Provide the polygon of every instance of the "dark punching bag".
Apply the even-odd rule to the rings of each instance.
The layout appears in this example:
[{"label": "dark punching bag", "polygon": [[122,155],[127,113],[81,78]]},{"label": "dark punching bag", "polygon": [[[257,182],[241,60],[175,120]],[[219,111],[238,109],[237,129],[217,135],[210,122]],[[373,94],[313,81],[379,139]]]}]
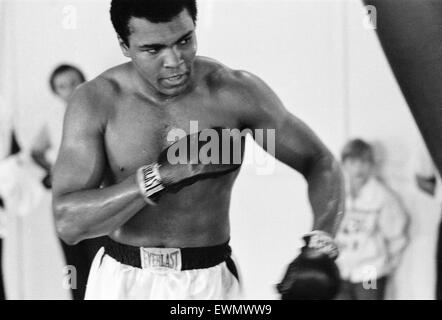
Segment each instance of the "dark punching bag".
[{"label": "dark punching bag", "polygon": [[433,159],[440,173],[442,173],[442,0],[364,0],[365,5],[373,5],[376,9],[377,19],[377,34],[388,61],[416,122]]}]

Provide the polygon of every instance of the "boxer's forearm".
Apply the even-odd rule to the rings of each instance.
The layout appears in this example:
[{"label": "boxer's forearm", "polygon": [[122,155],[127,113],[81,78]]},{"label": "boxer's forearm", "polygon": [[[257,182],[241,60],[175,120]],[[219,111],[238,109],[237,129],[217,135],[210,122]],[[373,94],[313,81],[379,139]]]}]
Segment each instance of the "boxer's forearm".
[{"label": "boxer's forearm", "polygon": [[332,155],[327,155],[321,157],[314,161],[308,172],[305,176],[308,183],[308,193],[314,216],[313,227],[314,230],[321,230],[327,232],[333,236],[335,235],[343,216],[345,205],[344,180],[339,165]]},{"label": "boxer's forearm", "polygon": [[79,191],[60,195],[54,195],[53,205],[57,231],[60,237],[68,243],[73,244],[85,239],[106,235],[118,229],[145,206],[146,204],[140,193],[135,176],[131,176],[118,184],[100,189]]}]

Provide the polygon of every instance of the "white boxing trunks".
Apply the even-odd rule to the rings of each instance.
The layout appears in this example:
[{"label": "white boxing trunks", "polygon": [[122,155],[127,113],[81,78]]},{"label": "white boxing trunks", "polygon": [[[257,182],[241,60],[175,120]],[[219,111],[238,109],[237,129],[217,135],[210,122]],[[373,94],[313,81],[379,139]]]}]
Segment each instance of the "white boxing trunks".
[{"label": "white boxing trunks", "polygon": [[238,272],[231,255],[231,249],[228,243],[211,247],[191,248],[151,248],[135,247],[121,244],[114,241],[109,238],[106,244],[98,252],[92,264],[88,280],[85,299],[88,300],[220,300],[239,299],[241,294]]}]

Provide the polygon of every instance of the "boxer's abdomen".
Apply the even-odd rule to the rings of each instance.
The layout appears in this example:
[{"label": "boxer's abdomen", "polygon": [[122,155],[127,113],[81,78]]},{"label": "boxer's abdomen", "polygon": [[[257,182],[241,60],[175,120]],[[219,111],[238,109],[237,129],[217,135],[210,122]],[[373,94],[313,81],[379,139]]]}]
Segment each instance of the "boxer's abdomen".
[{"label": "boxer's abdomen", "polygon": [[134,246],[155,247],[196,247],[216,245],[226,241],[230,238],[229,215],[230,197],[233,184],[238,172],[236,172],[219,178],[203,180],[185,188],[176,193],[165,194],[159,201],[158,206],[154,207],[148,205],[138,213],[121,228],[110,236],[116,241]]}]

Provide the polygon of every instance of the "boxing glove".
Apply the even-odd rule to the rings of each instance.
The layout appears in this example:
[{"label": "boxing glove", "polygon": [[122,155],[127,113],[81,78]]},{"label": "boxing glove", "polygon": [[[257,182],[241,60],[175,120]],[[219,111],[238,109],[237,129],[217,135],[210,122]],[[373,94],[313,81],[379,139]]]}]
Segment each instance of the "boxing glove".
[{"label": "boxing glove", "polygon": [[234,171],[240,168],[244,151],[245,137],[239,134],[234,134],[228,129],[216,127],[211,129],[207,129],[196,133],[190,134],[180,139],[162,151],[156,163],[145,166],[140,168],[137,173],[137,181],[143,194],[145,199],[149,204],[153,204],[158,201],[162,194],[169,192],[177,192],[183,188],[203,179],[214,178]]},{"label": "boxing glove", "polygon": [[[234,136],[230,134],[230,130],[217,127],[207,130],[210,134],[201,131],[197,133],[191,134],[179,140],[164,150],[159,157],[158,162],[163,183],[167,187],[175,186],[178,187],[188,185],[204,178],[215,177],[238,169],[241,165],[243,145],[239,137]],[[239,150],[235,149],[235,143],[239,143],[241,148]],[[234,158],[235,152],[241,152]]]},{"label": "boxing glove", "polygon": [[331,300],[336,296],[339,290],[340,282],[340,273],[335,261],[338,255],[338,249],[332,238],[324,232],[320,231],[314,231],[304,236],[305,244],[298,256],[288,267],[284,277],[281,282],[277,285],[277,290],[281,295],[281,300]]}]

